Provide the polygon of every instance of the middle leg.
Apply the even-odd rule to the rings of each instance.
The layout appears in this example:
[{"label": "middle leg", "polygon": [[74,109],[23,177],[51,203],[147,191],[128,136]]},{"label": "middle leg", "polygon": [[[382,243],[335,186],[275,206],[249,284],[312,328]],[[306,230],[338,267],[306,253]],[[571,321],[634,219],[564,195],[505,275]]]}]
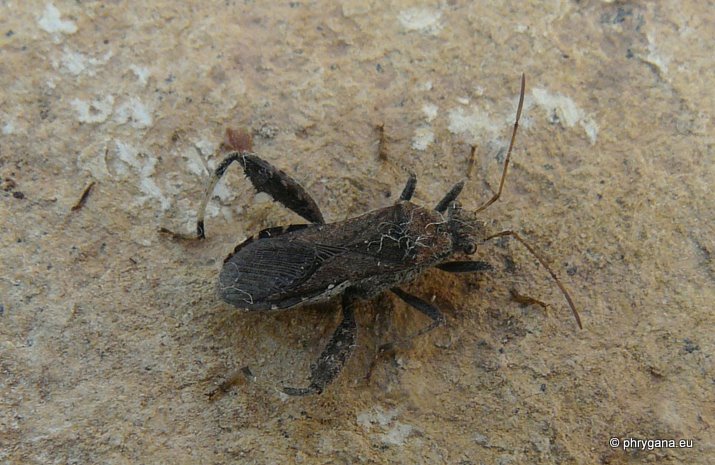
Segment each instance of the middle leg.
[{"label": "middle leg", "polygon": [[413,295],[410,294],[396,287],[390,289],[391,291],[406,303],[420,312],[427,316],[432,320],[430,324],[407,338],[406,340],[408,340],[428,332],[435,328],[445,324],[446,320],[444,316],[438,308]]},{"label": "middle leg", "polygon": [[406,345],[414,338],[445,324],[446,320],[441,311],[436,307],[415,296],[403,291],[397,287],[389,289],[402,300],[409,305],[430,318],[431,322],[429,325],[406,337],[384,344],[380,346],[371,363],[365,378],[368,382],[371,378],[373,370],[380,359],[394,353],[398,347]]},{"label": "middle leg", "polygon": [[411,200],[415,190],[417,180],[414,173],[410,173],[406,184],[400,196],[399,201],[407,201]]},{"label": "middle leg", "polygon": [[457,198],[463,189],[464,185],[464,181],[460,181],[453,186],[447,193],[444,197],[437,205],[435,208],[435,210],[441,213],[445,212],[449,206],[449,204]]}]

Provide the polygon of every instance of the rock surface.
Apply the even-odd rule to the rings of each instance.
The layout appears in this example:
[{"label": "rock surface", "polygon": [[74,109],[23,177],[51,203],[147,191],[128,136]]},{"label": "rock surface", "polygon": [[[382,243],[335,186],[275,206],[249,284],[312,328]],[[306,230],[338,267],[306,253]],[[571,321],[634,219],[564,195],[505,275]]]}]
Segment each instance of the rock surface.
[{"label": "rock surface", "polygon": [[[699,2],[482,2],[450,1],[426,5],[402,1],[280,2],[268,7],[262,2],[52,2],[6,2],[0,8],[0,183],[0,463],[438,463],[461,464],[574,463],[708,463],[713,458],[715,237],[712,40],[715,11]],[[502,227],[520,231],[550,259],[579,306],[585,330],[577,330],[563,298],[549,276],[521,246],[508,240],[483,245],[477,254],[496,268],[481,276],[450,275],[434,270],[405,288],[442,307],[449,325],[413,341],[412,346],[377,362],[368,383],[365,377],[378,346],[427,323],[390,295],[360,304],[358,349],[338,380],[321,396],[287,399],[277,388],[302,383],[337,322],[336,304],[261,315],[242,312],[216,300],[213,287],[223,258],[238,243],[262,228],[300,220],[254,191],[233,166],[209,207],[205,243],[176,243],[156,233],[161,226],[189,231],[225,127],[250,127],[257,152],[298,179],[315,198],[330,222],[393,203],[411,169],[418,177],[416,201],[429,206],[467,172],[471,144],[477,147],[471,180],[460,199],[474,209],[496,188],[523,72],[527,75],[526,105],[503,198],[484,213]],[[692,440],[692,448],[622,449],[625,438]],[[247,365],[255,376],[213,400],[206,396],[233,371]],[[547,310],[510,300],[510,289],[548,303]],[[385,160],[378,157],[378,124],[385,126]],[[81,209],[71,210],[89,183],[96,182]]]}]

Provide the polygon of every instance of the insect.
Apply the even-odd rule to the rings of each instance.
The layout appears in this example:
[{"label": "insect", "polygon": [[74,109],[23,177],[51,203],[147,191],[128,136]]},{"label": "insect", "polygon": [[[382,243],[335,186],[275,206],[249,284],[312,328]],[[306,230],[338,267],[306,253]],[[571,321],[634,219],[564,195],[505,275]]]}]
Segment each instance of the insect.
[{"label": "insect", "polygon": [[490,199],[473,212],[465,211],[456,200],[464,186],[463,180],[454,185],[434,208],[426,208],[410,202],[416,187],[416,177],[411,173],[396,204],[339,222],[328,224],[313,198],[292,178],[252,152],[249,143],[228,132],[234,150],[227,154],[213,174],[198,212],[196,234],[191,236],[164,231],[180,238],[201,239],[205,237],[204,218],[206,206],[217,183],[233,162],[238,162],[257,191],[266,193],[310,223],[268,228],[239,244],[225,260],[218,279],[218,294],[225,302],[250,311],[284,310],[341,297],[343,318],[316,363],[312,365],[309,386],[300,388],[286,387],[282,390],[289,395],[320,394],[336,377],[355,347],[357,332],[354,310],[355,302],[360,299],[370,299],[388,290],[431,320],[430,324],[412,336],[423,334],[445,323],[445,317],[436,306],[401,289],[398,285],[412,280],[432,266],[451,273],[480,272],[492,269],[488,263],[481,261],[453,260],[457,257],[472,255],[484,241],[509,235],[525,246],[548,271],[564,295],[580,327],[580,319],[569,293],[539,253],[514,231],[489,232],[486,223],[478,219],[478,214],[499,199],[502,192],[517,131],[525,94],[525,78],[522,74],[520,96],[515,120],[498,190]]}]

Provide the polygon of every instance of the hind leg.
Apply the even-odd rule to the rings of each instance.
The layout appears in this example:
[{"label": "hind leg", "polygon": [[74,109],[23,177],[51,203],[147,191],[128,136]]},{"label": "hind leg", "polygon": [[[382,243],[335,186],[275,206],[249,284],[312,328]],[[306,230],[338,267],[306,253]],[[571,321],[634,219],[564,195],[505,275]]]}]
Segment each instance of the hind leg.
[{"label": "hind leg", "polygon": [[196,231],[195,235],[176,233],[162,227],[160,231],[181,239],[205,239],[205,229],[204,222],[206,206],[211,198],[215,187],[232,162],[238,162],[242,167],[246,176],[258,192],[264,192],[270,195],[273,199],[312,223],[325,224],[322,214],[316,203],[300,184],[287,174],[253,153],[246,151],[234,151],[227,154],[225,158],[213,172],[207,187],[206,192],[198,211]]},{"label": "hind leg", "polygon": [[334,380],[342,369],[355,346],[357,335],[357,327],[354,315],[353,306],[356,299],[349,290],[342,296],[343,319],[317,361],[312,366],[309,386],[305,388],[284,387],[283,392],[292,396],[302,396],[322,393],[326,386]]}]

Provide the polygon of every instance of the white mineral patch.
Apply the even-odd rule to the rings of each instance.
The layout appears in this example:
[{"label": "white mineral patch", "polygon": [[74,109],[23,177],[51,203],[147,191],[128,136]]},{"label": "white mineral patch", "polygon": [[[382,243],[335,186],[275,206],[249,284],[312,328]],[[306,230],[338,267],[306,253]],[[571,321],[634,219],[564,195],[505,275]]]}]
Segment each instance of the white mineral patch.
[{"label": "white mineral patch", "polygon": [[423,151],[432,143],[434,142],[434,133],[430,127],[421,127],[416,129],[412,141],[411,145],[413,149]]},{"label": "white mineral patch", "polygon": [[363,0],[348,0],[341,2],[342,10],[343,15],[348,18],[354,16],[364,15],[370,12],[371,8],[370,2],[366,2]]},{"label": "white mineral patch", "polygon": [[147,107],[136,97],[132,97],[131,99],[118,107],[115,116],[116,121],[121,124],[129,122],[132,127],[140,129],[145,128],[151,125],[153,120]]},{"label": "white mineral patch", "polygon": [[398,20],[405,29],[412,30],[435,35],[440,31],[442,27],[440,23],[441,16],[441,12],[437,10],[426,8],[412,8],[401,11],[398,16]]},{"label": "white mineral patch", "polygon": [[582,110],[576,104],[570,97],[560,94],[552,94],[548,90],[540,88],[534,88],[532,91],[535,103],[546,110],[547,118],[551,118],[555,113],[560,122],[566,127],[571,127],[577,124],[582,126],[592,144],[596,141],[599,129],[595,121]]},{"label": "white mineral patch", "polygon": [[112,95],[108,95],[100,100],[96,99],[88,102],[80,99],[73,99],[70,103],[78,114],[78,120],[83,123],[100,123],[106,121],[112,111],[114,102],[114,98]]},{"label": "white mineral patch", "polygon": [[86,69],[87,65],[87,57],[82,54],[78,52],[67,49],[65,49],[61,57],[61,62],[62,66],[66,71],[75,76],[80,74]]},{"label": "white mineral patch", "polygon": [[[127,143],[116,141],[117,156],[121,162],[125,164],[138,174],[139,178],[139,188],[145,195],[137,200],[143,205],[147,200],[154,199],[159,201],[163,210],[169,210],[170,203],[161,190],[156,184],[152,178],[154,174],[157,161],[156,158],[150,155],[138,152],[136,148]],[[116,163],[115,168],[119,174],[127,174],[126,168],[122,168],[120,163]]]},{"label": "white mineral patch", "polygon": [[387,426],[394,418],[397,414],[397,410],[395,409],[388,411],[383,410],[382,408],[378,406],[366,412],[357,415],[357,423],[362,426],[366,430],[370,430],[373,425]]},{"label": "white mineral patch", "polygon": [[73,21],[67,20],[62,20],[60,11],[52,4],[48,3],[42,15],[38,21],[40,28],[50,33],[59,33],[72,34],[77,31],[77,26]]},{"label": "white mineral patch", "polygon": [[424,91],[430,91],[433,89],[433,85],[432,81],[427,81],[423,83],[417,85],[417,90]]},{"label": "white mineral patch", "polygon": [[263,192],[258,192],[254,197],[254,202],[257,204],[261,204],[266,203],[272,201],[272,197],[268,194]]},{"label": "white mineral patch", "polygon": [[59,61],[53,57],[52,64],[54,68],[62,67],[62,70],[76,76],[84,73],[90,76],[94,76],[96,73],[95,68],[100,65],[105,63],[112,57],[112,52],[108,51],[103,57],[99,58],[90,57],[69,48],[65,48],[59,58]]},{"label": "white mineral patch", "polygon": [[653,33],[650,32],[646,34],[648,42],[648,54],[643,60],[653,65],[658,68],[661,73],[667,73],[669,60],[661,54],[656,46],[655,42],[655,38]]},{"label": "white mineral patch", "polygon": [[[234,191],[227,186],[225,182],[219,182],[216,186],[213,193],[213,197],[217,197],[224,203],[228,203],[235,199],[236,195],[235,191]],[[268,196],[269,201],[273,199],[267,194],[264,195]]]},{"label": "white mineral patch", "polygon": [[106,179],[111,176],[111,175],[107,167],[107,142],[98,142],[82,148],[79,152],[76,161],[78,168],[92,173],[92,177],[101,181]]},{"label": "white mineral patch", "polygon": [[398,421],[393,421],[397,414],[397,410],[386,411],[379,407],[376,407],[371,410],[357,415],[357,423],[367,431],[371,431],[375,426],[383,432],[375,435],[383,444],[396,445],[403,445],[414,428],[410,425],[404,424]]},{"label": "white mineral patch", "polygon": [[448,128],[451,133],[456,134],[468,134],[472,137],[467,142],[474,142],[484,137],[492,137],[500,131],[501,126],[493,122],[490,118],[488,114],[475,108],[470,110],[460,107],[448,111]]},{"label": "white mineral patch", "polygon": [[206,171],[200,155],[195,148],[192,147],[181,153],[182,157],[186,159],[186,164],[188,169],[191,173],[199,176],[203,175]]},{"label": "white mineral patch", "polygon": [[[214,202],[208,202],[206,209],[206,216],[209,218],[213,218],[219,215],[223,208],[218,204]],[[191,224],[189,224],[189,230],[195,226],[195,219],[193,219]],[[192,208],[196,206],[194,205]]]},{"label": "white mineral patch", "polygon": [[438,113],[438,108],[437,106],[433,104],[428,103],[423,105],[422,110],[426,117],[427,121],[427,122],[431,122],[434,120]]},{"label": "white mineral patch", "polygon": [[141,67],[133,64],[129,66],[130,70],[134,73],[139,81],[143,85],[147,84],[150,73],[149,69],[145,67]]},{"label": "white mineral patch", "polygon": [[412,431],[413,427],[411,425],[403,424],[399,422],[395,422],[394,426],[380,436],[383,443],[393,445],[403,445],[409,436]]},{"label": "white mineral patch", "polygon": [[[147,177],[142,177],[140,180],[140,190],[147,195],[139,199],[142,204],[150,198],[155,198],[159,200],[161,204],[161,208],[165,211],[169,209],[170,205],[169,201],[163,194],[159,188],[156,184],[151,178]],[[150,166],[153,174],[154,163]]]},{"label": "white mineral patch", "polygon": [[593,144],[596,142],[599,129],[598,125],[590,118],[587,118],[581,121],[581,125],[584,129],[586,133],[589,138],[590,143]]},{"label": "white mineral patch", "polygon": [[[138,154],[137,150],[129,144],[119,141],[115,141],[116,151],[118,158],[125,164],[138,170],[142,169],[139,161]],[[123,167],[117,170],[120,174],[124,174],[128,171]]]},{"label": "white mineral patch", "polygon": [[[204,157],[215,152],[217,149],[217,144],[206,139],[202,139],[194,144],[197,149],[201,152],[201,156]],[[218,164],[222,160],[209,159],[207,163],[210,170],[214,170]]]},{"label": "white mineral patch", "polygon": [[14,133],[15,131],[15,127],[13,122],[9,121],[4,124],[2,128],[2,134],[5,135],[9,135]]}]

